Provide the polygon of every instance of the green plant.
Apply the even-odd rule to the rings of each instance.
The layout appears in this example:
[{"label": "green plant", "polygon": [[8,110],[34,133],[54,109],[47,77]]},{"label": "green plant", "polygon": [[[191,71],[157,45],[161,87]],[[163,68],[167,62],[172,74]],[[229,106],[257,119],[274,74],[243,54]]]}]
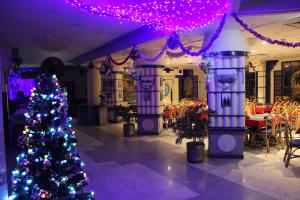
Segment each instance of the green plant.
[{"label": "green plant", "polygon": [[209,122],[208,119],[208,115],[214,112],[211,110],[204,110],[199,106],[195,106],[197,107],[191,107],[188,109],[188,113],[186,117],[180,118],[177,121],[174,127],[173,128],[174,131],[180,131],[176,140],[176,144],[181,144],[183,139],[192,139],[194,143],[195,142],[199,141],[203,141],[203,139],[207,134],[207,127]]},{"label": "green plant", "polygon": [[127,124],[132,122],[133,120],[136,116],[136,114],[131,107],[127,107],[120,105],[115,107],[114,106],[115,111],[115,115],[116,117],[120,116],[124,119]]}]

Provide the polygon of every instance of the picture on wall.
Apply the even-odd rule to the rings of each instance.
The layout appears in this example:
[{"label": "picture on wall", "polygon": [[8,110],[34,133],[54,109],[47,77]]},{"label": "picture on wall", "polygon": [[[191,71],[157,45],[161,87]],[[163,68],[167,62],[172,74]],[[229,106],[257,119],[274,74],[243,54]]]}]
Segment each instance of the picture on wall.
[{"label": "picture on wall", "polygon": [[136,86],[135,82],[131,76],[126,74],[124,74],[123,79],[123,101],[126,101],[130,103],[135,103],[136,101]]},{"label": "picture on wall", "polygon": [[295,71],[292,75],[291,82],[291,96],[294,100],[299,101],[300,99],[300,70],[297,70],[299,71]]},{"label": "picture on wall", "polygon": [[183,70],[183,75],[178,77],[179,81],[179,96],[180,100],[185,98],[194,99],[198,99],[198,76],[196,76],[193,74],[193,70]]}]

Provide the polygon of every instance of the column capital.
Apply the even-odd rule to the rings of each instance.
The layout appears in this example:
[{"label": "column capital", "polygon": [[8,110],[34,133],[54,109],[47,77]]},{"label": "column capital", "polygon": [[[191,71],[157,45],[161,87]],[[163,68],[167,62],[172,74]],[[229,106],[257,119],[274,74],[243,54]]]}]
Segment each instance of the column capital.
[{"label": "column capital", "polygon": [[[249,50],[248,43],[245,37],[242,32],[238,29],[232,29],[228,30],[224,29],[208,51],[208,53],[213,52],[248,52]],[[204,40],[203,45],[206,45],[210,40],[212,36],[212,34],[207,34]]]}]

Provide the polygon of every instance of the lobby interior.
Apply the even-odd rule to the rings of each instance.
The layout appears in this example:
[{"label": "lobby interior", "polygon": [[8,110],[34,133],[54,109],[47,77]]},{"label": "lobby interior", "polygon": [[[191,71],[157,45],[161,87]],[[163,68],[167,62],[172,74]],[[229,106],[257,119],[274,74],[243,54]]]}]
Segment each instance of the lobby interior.
[{"label": "lobby interior", "polygon": [[[282,199],[295,200],[300,198],[300,158],[293,158],[292,147],[300,150],[300,2],[291,0],[216,0],[212,1],[196,0],[161,1],[157,0],[129,0],[128,5],[110,0],[68,0],[28,1],[0,1],[0,69],[2,98],[0,98],[0,200],[21,199],[15,185],[16,158],[25,148],[19,138],[30,125],[22,117],[27,112],[31,115],[33,87],[39,88],[36,81],[41,73],[56,74],[64,95],[68,116],[73,118],[71,124],[76,132],[77,142],[76,150],[79,154],[88,183],[83,191],[93,191],[92,197],[75,197],[71,190],[70,195],[75,199],[132,200],[136,199],[155,200],[181,200],[206,199],[210,200],[265,199]],[[27,100],[25,107],[19,108],[19,90]],[[197,151],[188,149],[190,142],[196,144]],[[205,127],[197,129],[199,121],[205,123]],[[30,199],[58,199],[41,196]]]}]

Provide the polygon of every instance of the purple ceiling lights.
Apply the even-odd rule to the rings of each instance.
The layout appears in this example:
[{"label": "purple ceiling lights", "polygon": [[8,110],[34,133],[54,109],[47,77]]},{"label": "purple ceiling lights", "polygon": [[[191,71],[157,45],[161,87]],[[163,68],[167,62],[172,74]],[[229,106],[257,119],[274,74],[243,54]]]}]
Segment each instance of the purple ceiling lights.
[{"label": "purple ceiling lights", "polygon": [[65,2],[74,6],[88,13],[103,17],[114,17],[126,21],[131,21],[152,27],[156,30],[166,31],[170,32],[177,31],[175,32],[198,29],[216,20],[220,19],[223,15],[229,11],[230,7],[230,0],[64,0]]}]

